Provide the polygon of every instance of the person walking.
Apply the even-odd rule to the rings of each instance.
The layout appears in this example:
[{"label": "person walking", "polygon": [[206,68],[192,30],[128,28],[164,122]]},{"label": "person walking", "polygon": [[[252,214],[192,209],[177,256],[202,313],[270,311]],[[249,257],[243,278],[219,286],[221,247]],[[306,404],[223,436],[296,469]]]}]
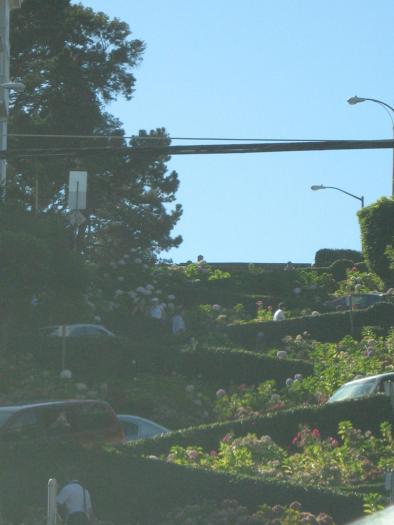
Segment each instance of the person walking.
[{"label": "person walking", "polygon": [[60,512],[58,513],[64,518],[67,525],[88,525],[91,521],[93,516],[93,512],[90,494],[88,490],[76,479],[70,481],[61,489],[56,498],[56,501]]},{"label": "person walking", "polygon": [[183,315],[184,315],[184,311],[182,307],[179,307],[176,311],[174,316],[172,317],[171,322],[171,326],[172,334],[176,336],[183,334],[186,330],[186,326]]}]

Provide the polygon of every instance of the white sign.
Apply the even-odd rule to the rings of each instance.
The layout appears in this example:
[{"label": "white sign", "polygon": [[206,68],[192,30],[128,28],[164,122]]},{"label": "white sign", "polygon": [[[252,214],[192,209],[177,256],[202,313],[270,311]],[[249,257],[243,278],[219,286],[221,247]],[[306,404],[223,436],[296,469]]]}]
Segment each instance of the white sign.
[{"label": "white sign", "polygon": [[87,172],[83,171],[70,171],[69,176],[69,187],[68,206],[70,210],[77,210],[86,209],[86,203],[87,181]]}]

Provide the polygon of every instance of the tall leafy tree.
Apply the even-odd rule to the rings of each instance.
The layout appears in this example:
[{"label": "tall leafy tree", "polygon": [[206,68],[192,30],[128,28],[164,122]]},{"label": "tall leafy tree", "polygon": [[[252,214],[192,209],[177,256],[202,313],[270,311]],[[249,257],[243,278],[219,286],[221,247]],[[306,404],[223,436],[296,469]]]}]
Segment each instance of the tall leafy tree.
[{"label": "tall leafy tree", "polygon": [[[134,70],[142,58],[145,43],[131,37],[131,32],[127,24],[117,19],[110,20],[104,13],[98,13],[81,5],[72,5],[70,0],[25,0],[21,9],[13,12],[11,38],[12,59],[11,63],[12,77],[22,79],[27,89],[14,99],[10,119],[10,133],[28,134],[113,135],[119,138],[109,140],[105,138],[91,142],[82,139],[10,138],[10,147],[18,148],[56,146],[60,147],[99,146],[111,144],[115,147],[125,145],[124,133],[120,122],[106,111],[106,104],[120,96],[130,99],[135,88]],[[177,172],[167,172],[167,157],[155,155],[146,155],[132,162],[127,157],[114,154],[82,158],[83,167],[89,172],[88,201],[85,247],[93,255],[108,253],[108,244],[118,245],[119,255],[137,247],[154,253],[180,244],[180,237],[172,238],[171,231],[181,214],[180,204],[170,209],[167,205],[174,201],[178,185]],[[81,166],[81,162],[71,154],[69,159],[53,159],[14,161],[10,167],[10,184],[9,193],[22,200],[27,208],[33,208],[37,202],[41,210],[64,212],[66,205],[66,189],[69,169]],[[147,133],[142,131],[136,140],[156,138],[158,144],[169,145],[169,138],[163,128]]]}]

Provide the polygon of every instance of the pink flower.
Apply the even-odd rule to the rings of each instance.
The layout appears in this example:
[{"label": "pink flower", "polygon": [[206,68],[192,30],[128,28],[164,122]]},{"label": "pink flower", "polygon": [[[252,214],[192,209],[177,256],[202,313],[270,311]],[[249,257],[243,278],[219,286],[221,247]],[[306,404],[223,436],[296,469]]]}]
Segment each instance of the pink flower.
[{"label": "pink flower", "polygon": [[211,450],[210,452],[210,456],[213,457],[217,457],[218,455],[217,451],[215,450]]},{"label": "pink flower", "polygon": [[239,392],[240,390],[241,392],[246,390],[247,389],[247,385],[245,384],[240,384],[238,388]]},{"label": "pink flower", "polygon": [[315,429],[312,429],[311,434],[315,439],[320,439],[320,432],[317,428],[313,428]]},{"label": "pink flower", "polygon": [[225,443],[226,443],[230,442],[232,438],[232,434],[230,433],[227,434],[223,437],[221,441]]}]

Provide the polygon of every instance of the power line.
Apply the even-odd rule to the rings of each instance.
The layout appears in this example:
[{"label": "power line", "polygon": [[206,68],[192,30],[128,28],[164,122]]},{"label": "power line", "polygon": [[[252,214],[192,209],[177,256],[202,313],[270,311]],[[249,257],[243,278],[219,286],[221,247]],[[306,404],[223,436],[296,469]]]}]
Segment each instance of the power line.
[{"label": "power line", "polygon": [[321,151],[367,149],[392,149],[394,145],[394,140],[390,139],[382,140],[340,140],[318,141],[270,143],[242,144],[207,144],[176,146],[139,145],[131,147],[102,147],[68,148],[41,148],[19,149],[0,151],[0,158],[13,159],[31,159],[38,158],[79,157],[93,155],[123,155],[131,158],[151,154],[167,156],[178,155],[213,154],[231,154],[252,153]]},{"label": "power line", "polygon": [[168,139],[172,141],[176,140],[183,141],[187,140],[192,141],[222,141],[245,142],[324,142],[329,142],[325,139],[294,139],[272,138],[254,138],[204,137],[187,137],[145,136],[133,135],[129,136],[121,135],[82,135],[60,134],[42,134],[8,133],[8,137],[58,139],[71,139],[114,140],[134,139],[144,141],[156,141],[162,139]]}]

